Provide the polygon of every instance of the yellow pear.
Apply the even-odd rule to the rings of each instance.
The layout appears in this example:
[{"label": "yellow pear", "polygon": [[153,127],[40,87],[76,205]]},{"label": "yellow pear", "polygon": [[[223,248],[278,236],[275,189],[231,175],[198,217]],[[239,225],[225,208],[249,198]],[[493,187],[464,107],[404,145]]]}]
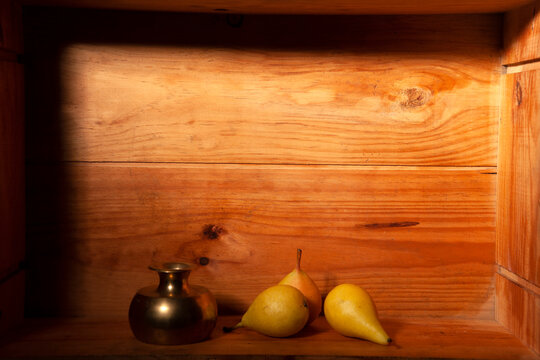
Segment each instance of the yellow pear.
[{"label": "yellow pear", "polygon": [[224,331],[229,332],[240,327],[244,327],[252,329],[264,335],[275,337],[285,337],[293,335],[302,330],[307,322],[309,315],[308,305],[304,296],[298,289],[288,285],[275,285],[265,290],[258,295],[248,309],[238,324],[231,328],[224,328]]},{"label": "yellow pear", "polygon": [[322,306],[322,296],[317,286],[304,270],[302,270],[300,266],[302,251],[301,249],[297,249],[297,255],[296,268],[282,279],[279,284],[289,285],[295,287],[303,293],[308,303],[309,309],[309,315],[308,324],[314,321],[320,314]]},{"label": "yellow pear", "polygon": [[330,291],[325,300],[324,307],[324,313],[327,321],[335,330],[345,336],[361,338],[383,345],[387,345],[392,341],[382,327],[378,319],[374,303],[368,293],[360,287],[352,284],[341,284]]}]

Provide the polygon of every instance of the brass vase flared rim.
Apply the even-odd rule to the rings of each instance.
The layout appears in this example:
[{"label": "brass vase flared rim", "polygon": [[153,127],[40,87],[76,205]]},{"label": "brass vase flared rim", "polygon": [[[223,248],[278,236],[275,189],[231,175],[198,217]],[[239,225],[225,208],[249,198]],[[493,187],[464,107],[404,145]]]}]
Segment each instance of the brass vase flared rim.
[{"label": "brass vase flared rim", "polygon": [[156,271],[160,273],[173,273],[192,270],[194,267],[194,265],[190,263],[182,262],[164,262],[166,263],[154,264],[150,265],[148,268],[151,270]]}]

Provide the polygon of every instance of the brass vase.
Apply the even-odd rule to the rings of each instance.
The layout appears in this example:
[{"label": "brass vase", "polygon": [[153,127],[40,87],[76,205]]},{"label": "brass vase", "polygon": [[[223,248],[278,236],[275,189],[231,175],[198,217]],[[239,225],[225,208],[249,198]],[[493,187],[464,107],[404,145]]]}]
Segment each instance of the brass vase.
[{"label": "brass vase", "polygon": [[139,290],[132,300],[129,310],[129,319],[131,330],[137,339],[147,343],[167,345],[187,344],[201,341],[209,337],[216,324],[217,316],[217,305],[214,297],[209,290],[201,286],[189,285],[188,280],[192,267],[189,263],[166,263],[160,266],[150,266],[149,268],[157,272],[159,276],[159,285],[146,287]]}]

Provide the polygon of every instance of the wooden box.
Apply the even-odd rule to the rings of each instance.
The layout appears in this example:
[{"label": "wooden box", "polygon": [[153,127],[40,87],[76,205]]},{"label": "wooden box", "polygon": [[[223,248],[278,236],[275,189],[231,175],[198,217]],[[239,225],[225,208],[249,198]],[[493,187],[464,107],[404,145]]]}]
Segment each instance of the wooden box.
[{"label": "wooden box", "polygon": [[[5,0],[0,6],[0,358],[192,359],[243,358],[353,358],[538,359],[540,350],[540,26],[539,3],[525,0],[448,1],[348,0],[325,1],[183,0]],[[339,283],[355,283],[368,290],[376,302],[381,321],[396,344],[386,347],[338,335],[322,317],[295,337],[281,339],[269,338],[245,329],[225,335],[221,326],[234,324],[259,291],[278,282],[293,267],[296,248],[304,249],[303,266],[325,294]],[[153,346],[135,341],[128,327],[127,308],[137,289],[158,281],[146,265],[167,259],[198,263],[190,281],[206,286],[218,297],[219,324],[209,341],[186,346]]]}]

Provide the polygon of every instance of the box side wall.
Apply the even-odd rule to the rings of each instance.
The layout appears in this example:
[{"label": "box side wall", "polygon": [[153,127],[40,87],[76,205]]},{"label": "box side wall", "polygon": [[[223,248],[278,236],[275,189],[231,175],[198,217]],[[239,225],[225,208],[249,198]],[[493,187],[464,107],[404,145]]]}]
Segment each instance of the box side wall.
[{"label": "box side wall", "polygon": [[500,130],[497,223],[497,260],[498,266],[496,318],[521,340],[538,354],[540,343],[539,333],[540,315],[540,183],[538,179],[540,175],[540,72],[538,32],[540,17],[536,11],[540,3],[536,1],[530,5],[505,14],[505,45],[503,61],[507,68],[507,74],[503,76],[503,92],[501,126]]},{"label": "box side wall", "polygon": [[540,18],[537,14],[540,9],[540,2],[537,0],[531,2],[525,6],[516,8],[506,13],[504,17],[504,41],[503,64],[519,64],[536,61],[540,60],[540,49],[538,45],[540,41]]}]

